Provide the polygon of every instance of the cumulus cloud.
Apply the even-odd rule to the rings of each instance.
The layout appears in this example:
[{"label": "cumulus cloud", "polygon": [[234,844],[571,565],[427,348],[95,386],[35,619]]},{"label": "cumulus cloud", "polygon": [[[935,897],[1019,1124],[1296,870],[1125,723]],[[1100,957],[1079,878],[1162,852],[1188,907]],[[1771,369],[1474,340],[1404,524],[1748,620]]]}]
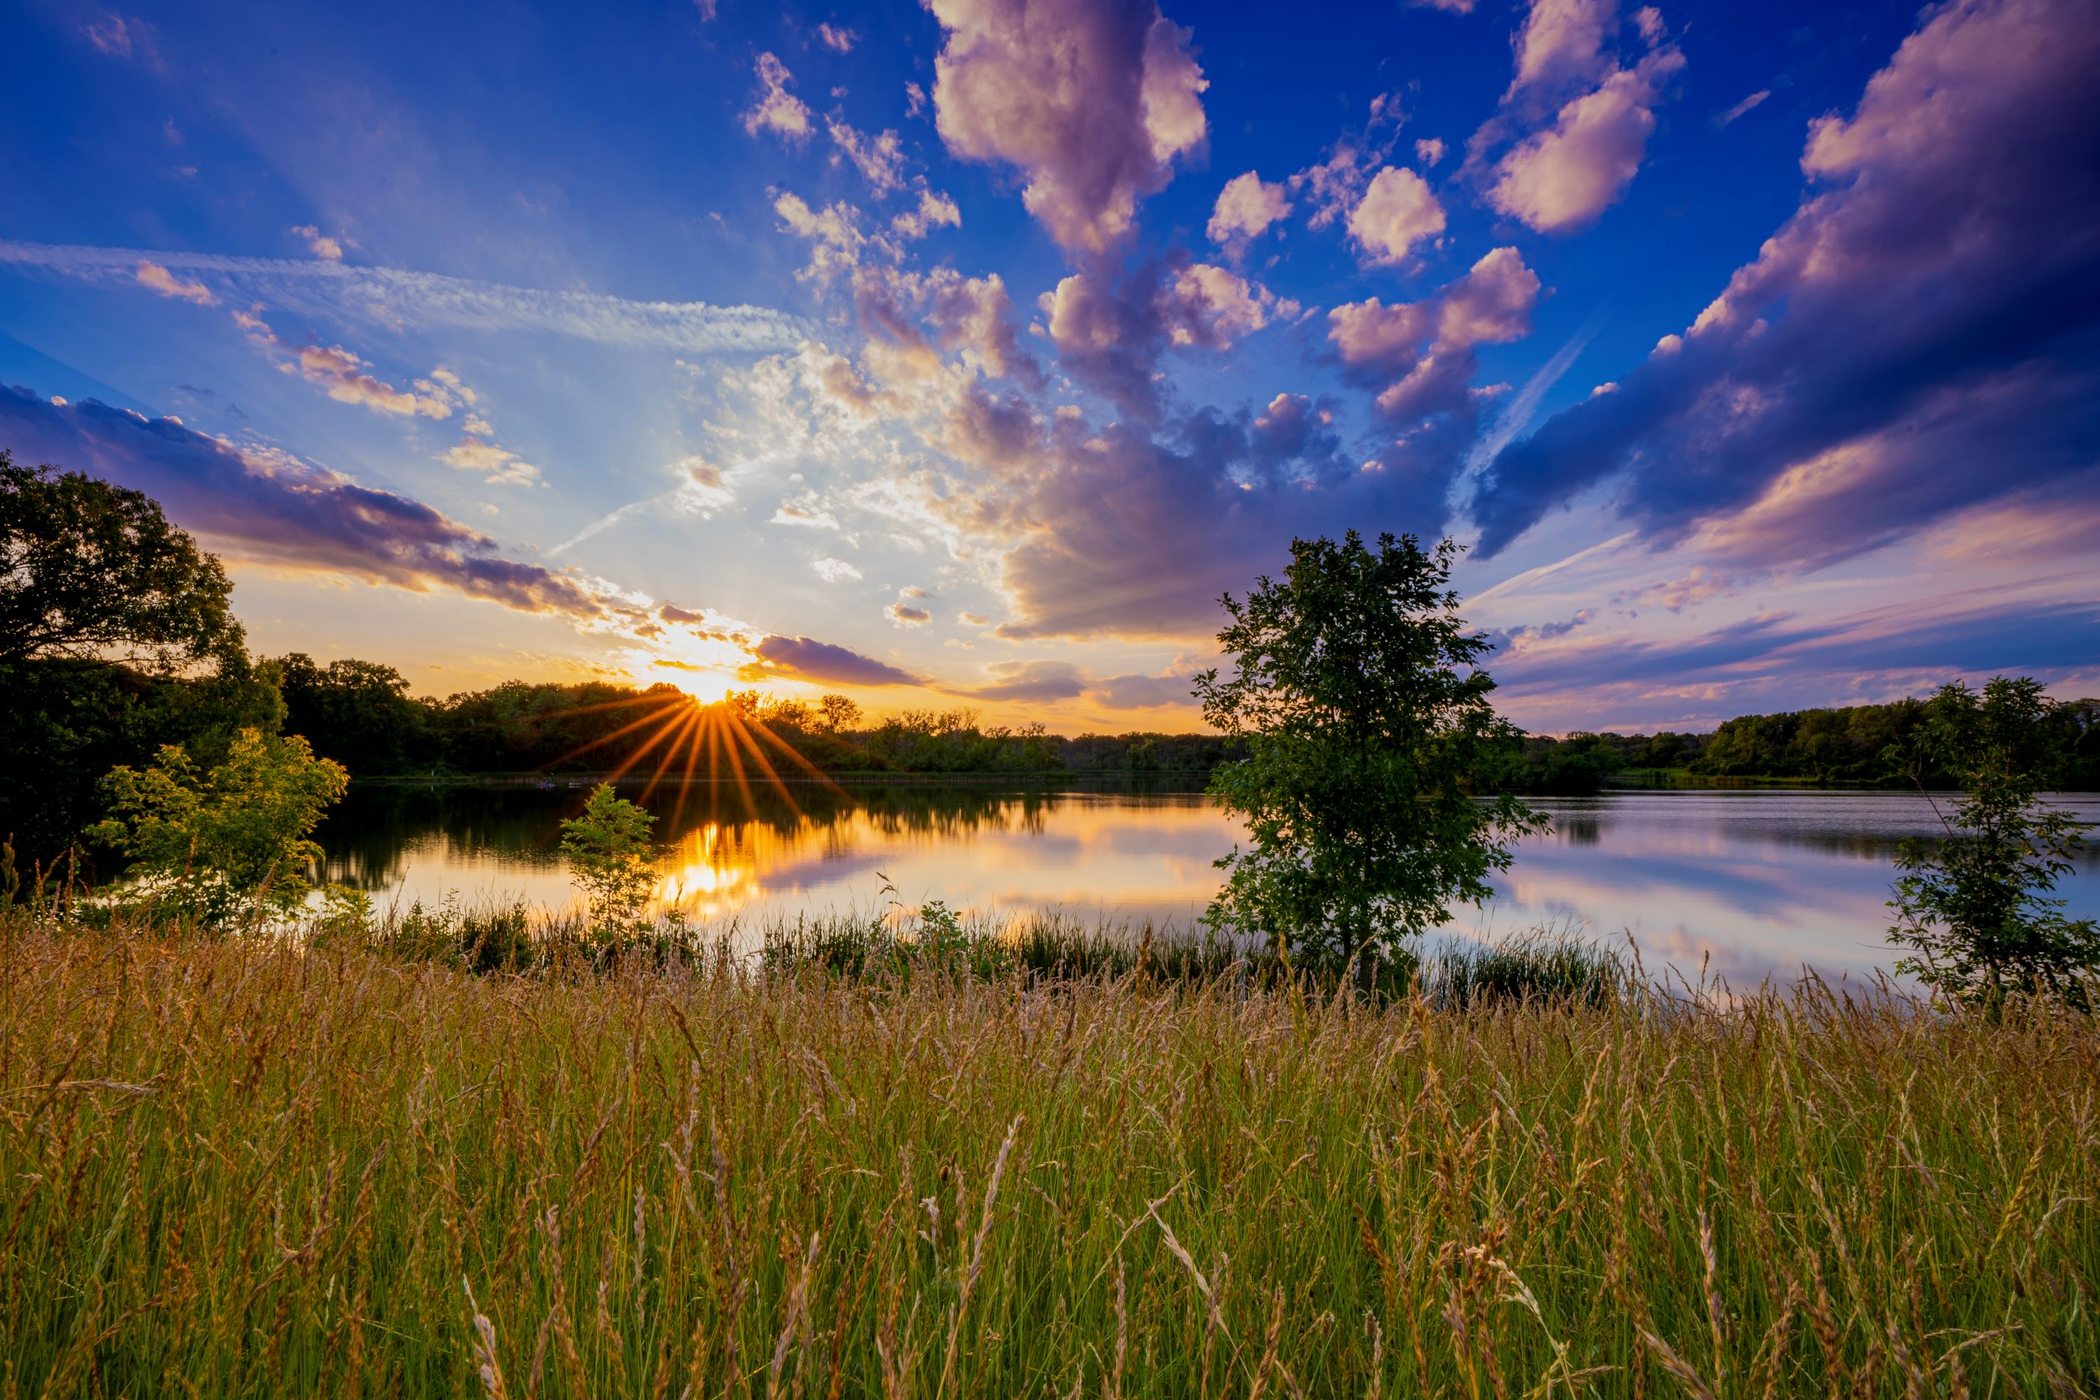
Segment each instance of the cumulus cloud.
[{"label": "cumulus cloud", "polygon": [[1379,387],[1376,404],[1383,415],[1403,423],[1470,408],[1470,383],[1478,364],[1473,350],[1480,344],[1512,342],[1527,334],[1541,283],[1514,248],[1504,247],[1489,251],[1464,275],[1423,302],[1386,304],[1375,297],[1329,311],[1329,337],[1349,378]]},{"label": "cumulus cloud", "polygon": [[201,282],[178,278],[164,265],[148,260],[139,260],[134,274],[138,283],[162,296],[185,301],[203,307],[217,304],[217,297]]},{"label": "cumulus cloud", "polygon": [[1367,266],[1404,261],[1417,244],[1435,239],[1446,227],[1446,213],[1421,176],[1404,168],[1388,167],[1378,171],[1348,216],[1347,228],[1364,253]]},{"label": "cumulus cloud", "polygon": [[1510,90],[1513,95],[1528,89],[1563,89],[1592,82],[1612,66],[1606,54],[1607,34],[1616,21],[1616,0],[1533,0],[1517,40],[1515,73]]},{"label": "cumulus cloud", "polygon": [[1241,249],[1289,214],[1291,209],[1285,184],[1264,182],[1256,172],[1248,171],[1228,181],[1219,194],[1207,227],[1207,235],[1214,243],[1233,249]]},{"label": "cumulus cloud", "polygon": [[858,42],[859,35],[852,29],[823,22],[818,25],[816,32],[819,42],[825,47],[841,54],[850,52]]},{"label": "cumulus cloud", "polygon": [[1425,167],[1432,167],[1441,162],[1447,150],[1445,142],[1439,138],[1431,137],[1416,140],[1414,147],[1418,161]]},{"label": "cumulus cloud", "polygon": [[794,145],[806,141],[813,131],[813,115],[806,103],[787,90],[794,77],[777,56],[769,52],[762,52],[756,61],[755,70],[760,86],[760,93],[753,106],[743,114],[741,121],[746,133],[754,136],[769,131]]},{"label": "cumulus cloud", "polygon": [[809,681],[813,683],[873,687],[922,685],[923,679],[900,668],[837,645],[799,636],[767,635],[752,643],[751,650],[757,661],[743,669],[742,678],[756,680],[773,678]]},{"label": "cumulus cloud", "polygon": [[1559,110],[1553,126],[1524,140],[1502,158],[1489,203],[1541,233],[1567,233],[1592,223],[1623,191],[1637,173],[1656,122],[1653,111],[1661,81],[1684,65],[1680,53],[1666,48],[1631,70],[1614,71],[1598,88],[1568,102]]},{"label": "cumulus cloud", "polygon": [[1162,347],[1223,350],[1277,318],[1296,315],[1298,307],[1230,269],[1175,257],[1124,269],[1118,276],[1094,270],[1071,273],[1038,299],[1046,330],[1064,365],[1074,376],[1128,409],[1148,416],[1157,411],[1159,388],[1154,371]]},{"label": "cumulus cloud", "polygon": [[937,130],[956,157],[1011,165],[1024,176],[1024,204],[1061,245],[1071,250],[1098,251],[1119,240],[1130,229],[1138,200],[1166,186],[1174,161],[1200,148],[1207,132],[1201,97],[1207,83],[1189,48],[1189,34],[1163,17],[1155,5],[1118,0],[928,0],[947,37],[936,61],[935,104]]},{"label": "cumulus cloud", "polygon": [[2078,0],[1980,0],[1930,10],[1850,113],[1814,122],[1801,165],[1814,184],[1803,203],[1682,336],[1672,335],[1613,391],[1569,408],[1496,458],[1474,503],[1486,552],[1502,548],[1559,502],[1612,478],[1625,514],[1654,534],[1680,536],[1695,527],[1734,556],[1816,563],[1874,547],[1952,511],[2089,467],[2100,424],[2100,357],[2090,336],[2100,261],[2090,217],[2090,172],[2100,167],[2100,32]]}]

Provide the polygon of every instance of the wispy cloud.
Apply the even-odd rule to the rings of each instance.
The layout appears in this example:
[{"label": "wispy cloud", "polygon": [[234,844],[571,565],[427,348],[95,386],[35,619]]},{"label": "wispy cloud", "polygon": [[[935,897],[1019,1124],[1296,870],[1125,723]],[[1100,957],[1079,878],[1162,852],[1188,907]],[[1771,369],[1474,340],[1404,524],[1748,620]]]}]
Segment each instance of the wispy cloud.
[{"label": "wispy cloud", "polygon": [[639,301],[590,292],[539,290],[396,268],[363,266],[328,260],[287,259],[0,241],[0,264],[98,284],[138,284],[140,267],[147,263],[235,301],[259,299],[296,311],[354,317],[392,328],[545,331],[599,343],[697,354],[770,352],[791,349],[816,332],[807,320],[768,308],[691,302]]}]

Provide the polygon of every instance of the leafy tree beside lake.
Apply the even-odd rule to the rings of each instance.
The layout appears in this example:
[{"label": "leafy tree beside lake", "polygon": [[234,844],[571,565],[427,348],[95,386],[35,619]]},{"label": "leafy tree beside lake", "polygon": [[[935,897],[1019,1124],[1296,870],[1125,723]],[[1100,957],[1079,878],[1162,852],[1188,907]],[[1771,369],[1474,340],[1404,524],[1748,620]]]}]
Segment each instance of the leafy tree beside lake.
[{"label": "leafy tree beside lake", "polygon": [[77,473],[22,466],[0,449],[0,694],[0,753],[0,837],[12,835],[25,864],[50,864],[108,809],[99,781],[113,766],[146,763],[162,745],[179,744],[194,762],[209,766],[225,756],[243,727],[274,734],[283,715],[276,692],[249,664],[223,568],[144,495]]},{"label": "leafy tree beside lake", "polygon": [[587,897],[591,916],[603,931],[616,936],[635,925],[655,883],[650,836],[656,817],[634,803],[619,797],[609,783],[601,783],[593,790],[582,812],[562,823],[561,851],[569,866],[572,880]]},{"label": "leafy tree beside lake", "polygon": [[1414,537],[1381,536],[1374,551],[1353,530],[1341,541],[1296,541],[1282,581],[1263,577],[1246,600],[1222,599],[1230,620],[1218,637],[1231,670],[1212,669],[1194,680],[1207,720],[1246,743],[1246,757],[1215,770],[1210,790],[1249,823],[1251,844],[1219,861],[1229,880],[1207,917],[1215,925],[1265,933],[1300,964],[1349,967],[1368,985],[1379,963],[1397,961],[1406,941],[1447,916],[1452,901],[1478,902],[1490,896],[1489,874],[1510,865],[1509,842],[1544,823],[1512,796],[1476,801],[1476,776],[1518,736],[1489,703],[1493,682],[1481,665],[1492,645],[1460,618],[1448,574],[1459,550],[1448,540],[1425,552]]},{"label": "leafy tree beside lake", "polygon": [[2049,723],[2056,706],[2033,679],[1999,677],[1978,693],[1959,683],[1944,686],[1927,706],[1924,721],[1904,755],[1915,774],[1954,773],[1964,794],[1950,815],[1942,814],[1948,837],[1936,846],[1910,841],[1896,862],[1902,874],[1890,903],[1898,918],[1890,936],[1916,951],[1897,966],[1955,999],[1999,1003],[2012,992],[2044,992],[2084,1002],[2087,988],[2081,979],[2100,972],[2100,928],[2091,920],[2069,920],[2052,892],[2092,825],[2037,800],[2055,782],[2062,760]]},{"label": "leafy tree beside lake", "polygon": [[224,760],[207,770],[178,745],[163,747],[155,763],[141,771],[120,765],[108,777],[115,812],[91,834],[129,856],[132,873],[145,881],[136,894],[213,926],[297,909],[314,887],[310,874],[322,856],[310,833],[347,788],[348,775],[340,765],[313,755],[304,738],[269,735],[250,728],[236,736]]}]

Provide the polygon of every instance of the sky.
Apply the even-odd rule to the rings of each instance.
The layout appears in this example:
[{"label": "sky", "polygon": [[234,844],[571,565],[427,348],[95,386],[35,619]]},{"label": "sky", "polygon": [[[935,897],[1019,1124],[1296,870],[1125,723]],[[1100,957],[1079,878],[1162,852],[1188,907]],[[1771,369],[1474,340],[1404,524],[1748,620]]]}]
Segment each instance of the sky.
[{"label": "sky", "polygon": [[955,707],[1064,732],[1198,728],[1188,677],[1215,662],[1221,598],[1283,569],[1293,537],[1388,531],[1460,540],[1465,616],[1492,637],[1501,708],[1530,730],[1707,728],[1729,715],[1917,695],[1950,678],[2031,673],[2063,695],[2100,693],[2100,23],[2087,0],[1904,4],[1448,0],[1292,7],[1115,0],[933,0],[856,6],[715,0],[600,5],[0,4],[0,448],[144,489],[227,563],[254,650],[384,660],[438,696],[518,677],[851,694],[873,712]]}]

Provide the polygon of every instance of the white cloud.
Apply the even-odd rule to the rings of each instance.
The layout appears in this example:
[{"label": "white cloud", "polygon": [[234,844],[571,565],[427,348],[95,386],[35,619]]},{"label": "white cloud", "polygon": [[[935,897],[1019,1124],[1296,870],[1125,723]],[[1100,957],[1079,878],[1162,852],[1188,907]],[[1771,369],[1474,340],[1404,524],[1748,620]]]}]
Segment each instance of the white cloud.
[{"label": "white cloud", "polygon": [[217,297],[201,282],[178,278],[164,265],[148,260],[140,260],[135,267],[135,277],[137,282],[162,296],[186,301],[203,307],[217,304]]},{"label": "white cloud", "polygon": [[1364,251],[1370,264],[1394,263],[1405,259],[1416,244],[1436,237],[1447,227],[1444,209],[1419,174],[1402,168],[1388,167],[1379,171],[1348,218],[1348,230]]},{"label": "white cloud", "polygon": [[813,129],[812,112],[806,104],[787,90],[794,77],[777,56],[769,52],[762,52],[754,67],[761,86],[760,97],[741,119],[745,131],[754,136],[763,131],[770,131],[792,144],[798,144],[808,139]]},{"label": "white cloud", "polygon": [[340,261],[344,255],[343,245],[338,238],[324,234],[314,225],[292,226],[289,231],[303,240],[314,257],[329,261]]},{"label": "white cloud", "polygon": [[1243,247],[1291,212],[1285,185],[1265,183],[1255,171],[1248,171],[1230,180],[1220,192],[1207,228],[1208,235],[1213,242],[1224,245]]}]

